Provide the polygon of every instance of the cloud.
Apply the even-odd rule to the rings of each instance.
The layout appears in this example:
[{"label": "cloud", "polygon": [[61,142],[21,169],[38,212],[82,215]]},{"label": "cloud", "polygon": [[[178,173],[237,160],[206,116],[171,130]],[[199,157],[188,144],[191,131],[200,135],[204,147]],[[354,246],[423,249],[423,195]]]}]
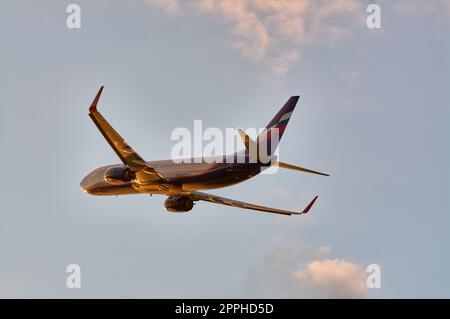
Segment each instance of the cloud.
[{"label": "cloud", "polygon": [[315,249],[304,245],[300,245],[292,242],[274,245],[268,252],[263,262],[249,274],[249,295],[260,298],[363,298],[367,295],[366,280],[367,274],[363,268],[355,263],[341,258],[329,258],[332,251],[328,244]]},{"label": "cloud", "polygon": [[174,15],[178,13],[180,9],[179,5],[178,0],[145,0],[149,3],[164,10],[164,11],[170,15]]},{"label": "cloud", "polygon": [[[164,10],[168,14],[174,16],[178,14],[194,14],[211,19],[211,23],[218,23],[224,26],[230,46],[240,52],[243,57],[262,66],[266,74],[278,78],[285,76],[291,69],[301,61],[305,51],[312,46],[319,44],[329,46],[336,46],[352,38],[356,30],[365,30],[367,14],[365,6],[369,3],[357,0],[205,0],[181,1],[177,0],[145,0],[149,3]],[[400,0],[382,5],[382,15],[385,9],[404,16],[415,16],[421,14],[429,15],[448,22],[448,15],[450,11],[450,0],[438,0],[426,2],[417,0]]]},{"label": "cloud", "polygon": [[359,298],[364,297],[366,290],[366,285],[365,280],[366,274],[362,268],[357,265],[347,261],[339,259],[327,259],[323,260],[314,260],[304,269],[300,269],[293,273],[293,277],[299,284],[308,289],[312,296],[322,298]]},{"label": "cloud", "polygon": [[299,0],[295,1],[289,0],[198,0],[182,6],[181,1],[171,0],[166,2],[162,0],[146,0],[172,14],[180,11],[210,17],[224,25],[229,38],[230,46],[240,52],[243,57],[261,65],[273,75],[280,77],[286,75],[289,70],[301,60],[303,51],[311,44],[318,43],[333,45],[341,42],[353,35],[351,30],[356,23],[364,23],[364,10],[359,0]]},{"label": "cloud", "polygon": [[318,251],[318,253],[322,255],[326,255],[331,253],[331,247],[327,245],[323,246],[320,246],[317,251]]}]

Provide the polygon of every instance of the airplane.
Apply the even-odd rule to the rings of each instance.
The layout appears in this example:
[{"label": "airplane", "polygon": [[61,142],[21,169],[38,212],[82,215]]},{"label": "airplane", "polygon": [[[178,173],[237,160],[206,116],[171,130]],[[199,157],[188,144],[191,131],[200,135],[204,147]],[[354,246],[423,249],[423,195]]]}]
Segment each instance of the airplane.
[{"label": "airplane", "polygon": [[[196,202],[203,201],[235,207],[263,212],[287,215],[300,215],[308,213],[318,198],[316,195],[302,211],[295,211],[285,210],[247,203],[202,192],[199,190],[222,188],[242,182],[251,178],[273,165],[287,169],[326,176],[327,174],[277,161],[274,153],[297,103],[299,96],[291,96],[254,142],[242,129],[237,129],[246,148],[231,155],[224,155],[221,161],[211,161],[204,158],[199,161],[182,162],[169,160],[146,161],[132,148],[125,141],[113,128],[96,108],[104,87],[102,85],[89,108],[89,116],[120,159],[122,163],[103,166],[94,170],[83,179],[80,184],[81,189],[88,194],[104,196],[111,195],[142,194],[156,194],[168,196],[164,203],[166,211],[178,213],[191,211]],[[269,142],[267,148],[271,161],[263,161],[253,150]],[[272,131],[276,131],[279,137],[275,142],[271,140]]]}]

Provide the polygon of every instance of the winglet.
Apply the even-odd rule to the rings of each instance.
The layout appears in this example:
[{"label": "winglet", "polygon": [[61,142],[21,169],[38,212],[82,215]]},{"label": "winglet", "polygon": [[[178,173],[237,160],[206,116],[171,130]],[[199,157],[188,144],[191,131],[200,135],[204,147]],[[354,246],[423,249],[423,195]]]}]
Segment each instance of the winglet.
[{"label": "winglet", "polygon": [[315,196],[314,198],[303,211],[298,214],[307,214],[314,204],[318,197],[319,196]]},{"label": "winglet", "polygon": [[96,96],[91,104],[89,108],[89,112],[93,112],[97,110],[97,104],[98,102],[104,87],[105,86],[101,86]]}]

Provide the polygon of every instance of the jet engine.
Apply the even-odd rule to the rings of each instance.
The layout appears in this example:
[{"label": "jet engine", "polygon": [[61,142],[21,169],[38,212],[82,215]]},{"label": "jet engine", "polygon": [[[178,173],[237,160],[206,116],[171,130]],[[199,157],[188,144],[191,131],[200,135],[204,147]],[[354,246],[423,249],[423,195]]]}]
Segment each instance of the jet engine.
[{"label": "jet engine", "polygon": [[133,178],[133,175],[129,168],[125,167],[114,167],[107,169],[104,174],[104,179],[109,183],[115,185],[119,185],[130,182]]},{"label": "jet engine", "polygon": [[170,196],[165,200],[164,205],[167,211],[172,212],[185,212],[190,211],[193,207],[194,203],[193,202],[189,197],[183,196]]}]

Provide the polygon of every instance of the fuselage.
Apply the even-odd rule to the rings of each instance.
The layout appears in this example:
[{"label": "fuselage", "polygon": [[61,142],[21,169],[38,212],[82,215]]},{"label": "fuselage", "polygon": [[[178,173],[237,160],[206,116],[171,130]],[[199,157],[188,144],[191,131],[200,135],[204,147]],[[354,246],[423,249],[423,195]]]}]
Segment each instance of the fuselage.
[{"label": "fuselage", "polygon": [[167,211],[177,213],[187,212],[193,209],[195,203],[201,201],[264,212],[288,215],[297,215],[306,214],[317,199],[317,195],[302,211],[278,209],[235,200],[199,191],[207,189],[221,188],[242,182],[257,175],[272,165],[321,175],[325,174],[277,161],[275,151],[300,96],[292,96],[258,136],[255,141],[241,129],[237,129],[246,149],[227,156],[173,160],[147,161],[129,145],[109,123],[97,109],[97,105],[103,89],[102,85],[89,108],[89,116],[97,127],[105,139],[123,163],[99,167],[86,176],[80,183],[81,188],[87,193],[95,195],[155,194],[167,195],[163,205]]},{"label": "fuselage", "polygon": [[148,164],[164,177],[164,182],[159,181],[142,185],[132,178],[120,178],[127,169],[125,165],[121,164],[115,164],[99,167],[87,175],[80,184],[81,188],[86,192],[93,195],[119,195],[143,193],[152,194],[177,195],[194,191],[199,190],[211,189],[224,187],[239,183],[257,175],[263,170],[270,167],[270,163],[267,164],[251,162],[247,155],[234,154],[234,155],[218,158],[194,158],[182,161],[170,160],[165,160],[149,161]]}]

